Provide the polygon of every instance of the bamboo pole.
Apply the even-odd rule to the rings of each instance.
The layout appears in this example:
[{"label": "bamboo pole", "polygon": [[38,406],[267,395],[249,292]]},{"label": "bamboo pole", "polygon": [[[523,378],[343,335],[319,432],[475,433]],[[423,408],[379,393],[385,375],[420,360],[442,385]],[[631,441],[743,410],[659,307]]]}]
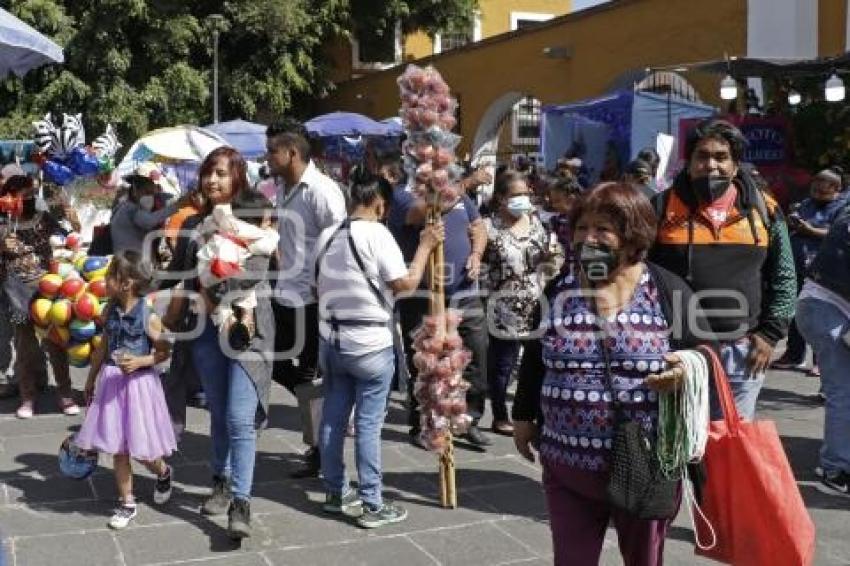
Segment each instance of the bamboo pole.
[{"label": "bamboo pole", "polygon": [[[446,446],[439,457],[438,472],[439,476],[441,505],[445,508],[457,508],[456,477],[452,434],[448,433]],[[445,321],[444,256],[444,247],[442,242],[436,246],[429,259],[431,288],[431,314],[441,317]],[[439,197],[435,190],[429,213],[429,223],[436,223],[441,218]],[[437,327],[437,336],[442,339],[448,331],[445,326]]]}]

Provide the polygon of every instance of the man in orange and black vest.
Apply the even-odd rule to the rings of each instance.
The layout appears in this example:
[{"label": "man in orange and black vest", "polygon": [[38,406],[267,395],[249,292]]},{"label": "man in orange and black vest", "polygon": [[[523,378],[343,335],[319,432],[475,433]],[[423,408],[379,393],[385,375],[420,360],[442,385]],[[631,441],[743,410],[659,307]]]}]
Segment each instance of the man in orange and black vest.
[{"label": "man in orange and black vest", "polygon": [[[686,144],[687,165],[669,190],[655,196],[653,201],[659,216],[657,239],[649,259],[683,277],[693,288],[720,344],[720,353],[741,417],[750,420],[754,418],[757,398],[764,381],[764,374],[777,343],[785,337],[793,314],[796,296],[796,277],[787,226],[777,202],[758,185],[752,174],[741,168],[746,141],[738,129],[726,121],[711,119],[701,123],[689,134]],[[716,401],[712,400],[713,412],[717,415]]]}]

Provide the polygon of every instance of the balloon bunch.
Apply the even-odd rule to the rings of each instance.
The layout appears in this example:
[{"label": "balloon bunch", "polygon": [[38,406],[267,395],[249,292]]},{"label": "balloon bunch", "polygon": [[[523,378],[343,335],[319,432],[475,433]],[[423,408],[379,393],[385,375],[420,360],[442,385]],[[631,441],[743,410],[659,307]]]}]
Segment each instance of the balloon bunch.
[{"label": "balloon bunch", "polygon": [[107,125],[106,132],[95,140],[91,146],[85,146],[85,133],[82,122],[82,114],[70,115],[64,113],[61,126],[54,125],[51,114],[47,113],[41,120],[32,123],[34,133],[33,137],[37,152],[33,157],[34,161],[40,165],[46,181],[59,185],[65,185],[73,181],[76,176],[86,177],[108,175],[114,168],[114,155],[121,146],[111,124]]},{"label": "balloon bunch", "polygon": [[4,214],[11,218],[19,219],[23,212],[23,199],[21,194],[14,195],[9,194],[0,197],[0,214]]},{"label": "balloon bunch", "polygon": [[421,327],[415,332],[413,345],[415,352],[413,361],[418,373],[417,381],[414,387],[414,394],[421,407],[420,425],[422,440],[431,451],[442,452],[447,446],[450,433],[463,434],[472,423],[472,419],[467,413],[466,392],[470,385],[462,378],[462,372],[471,359],[471,353],[464,348],[457,330],[461,317],[459,311],[447,310],[444,316],[438,315],[425,316]]},{"label": "balloon bunch", "polygon": [[450,96],[448,86],[438,71],[431,67],[421,68],[411,64],[398,79],[401,94],[402,106],[400,114],[409,136],[403,147],[405,167],[410,177],[415,179],[418,192],[432,195],[436,193],[444,203],[453,203],[459,197],[457,182],[464,170],[456,164],[454,151],[460,141],[460,136],[450,133],[456,124],[457,101]]},{"label": "balloon bunch", "polygon": [[39,336],[44,337],[67,351],[70,364],[75,367],[84,367],[88,365],[92,351],[98,347],[101,341],[107,295],[105,275],[111,258],[88,256],[80,248],[80,238],[78,234],[72,233],[65,237],[52,235],[50,242],[54,249],[53,258],[50,262],[49,273],[42,276],[38,283],[38,290],[30,305],[30,319],[33,323]]}]

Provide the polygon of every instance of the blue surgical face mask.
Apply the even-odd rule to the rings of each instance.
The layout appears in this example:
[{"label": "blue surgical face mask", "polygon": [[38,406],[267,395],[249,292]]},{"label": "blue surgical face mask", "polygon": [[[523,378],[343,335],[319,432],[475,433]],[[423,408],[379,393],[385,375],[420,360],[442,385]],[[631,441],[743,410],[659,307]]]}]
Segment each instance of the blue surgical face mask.
[{"label": "blue surgical face mask", "polygon": [[519,195],[508,198],[506,205],[508,211],[514,216],[518,217],[529,212],[533,209],[529,195]]}]

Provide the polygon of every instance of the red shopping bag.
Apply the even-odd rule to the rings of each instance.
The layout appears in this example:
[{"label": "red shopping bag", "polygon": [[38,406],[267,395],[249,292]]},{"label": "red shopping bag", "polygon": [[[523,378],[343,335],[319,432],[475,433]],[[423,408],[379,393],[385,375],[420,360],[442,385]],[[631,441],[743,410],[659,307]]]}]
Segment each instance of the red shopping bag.
[{"label": "red shopping bag", "polygon": [[[695,547],[696,554],[738,566],[804,566],[812,564],[815,550],[815,528],[801,497],[774,423],[770,421],[742,421],[738,415],[725,373],[715,353],[704,347],[712,361],[714,380],[725,420],[711,422],[704,460],[707,476],[701,508],[716,533],[716,545],[708,548]],[[697,519],[697,541],[711,540],[711,530],[704,520]]]}]

